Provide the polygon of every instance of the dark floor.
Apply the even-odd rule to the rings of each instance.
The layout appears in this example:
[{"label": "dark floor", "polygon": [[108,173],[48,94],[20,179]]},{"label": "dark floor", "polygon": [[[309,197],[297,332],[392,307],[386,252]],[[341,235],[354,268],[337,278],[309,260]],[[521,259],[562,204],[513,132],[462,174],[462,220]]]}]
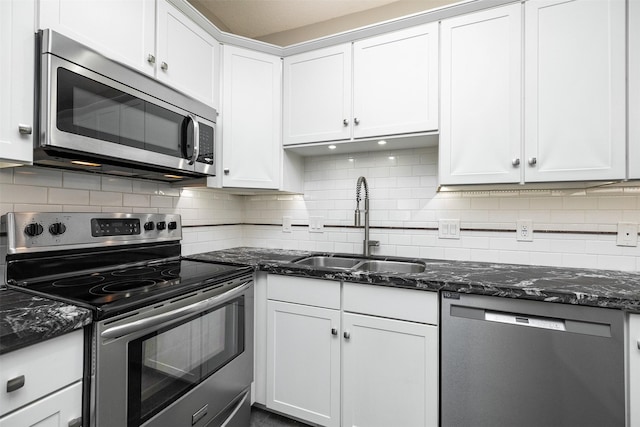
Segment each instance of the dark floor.
[{"label": "dark floor", "polygon": [[253,406],[251,410],[251,418],[250,427],[307,427],[307,424],[287,418]]}]

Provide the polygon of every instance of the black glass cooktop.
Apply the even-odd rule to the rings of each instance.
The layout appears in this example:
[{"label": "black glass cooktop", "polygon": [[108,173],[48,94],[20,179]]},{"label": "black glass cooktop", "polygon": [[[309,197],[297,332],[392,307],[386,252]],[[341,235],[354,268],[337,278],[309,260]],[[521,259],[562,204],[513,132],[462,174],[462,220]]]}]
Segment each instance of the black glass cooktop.
[{"label": "black glass cooktop", "polygon": [[210,263],[182,259],[151,262],[146,264],[95,271],[85,271],[80,274],[42,280],[36,280],[18,284],[22,289],[93,309],[97,319],[111,316],[148,305],[202,288],[221,283],[241,275],[251,273],[252,268],[228,264]]}]

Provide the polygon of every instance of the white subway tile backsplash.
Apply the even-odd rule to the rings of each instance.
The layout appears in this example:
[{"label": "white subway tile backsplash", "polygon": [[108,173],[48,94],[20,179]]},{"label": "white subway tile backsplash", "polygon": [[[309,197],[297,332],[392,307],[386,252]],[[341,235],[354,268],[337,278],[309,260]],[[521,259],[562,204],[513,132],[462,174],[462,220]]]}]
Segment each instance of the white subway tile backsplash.
[{"label": "white subway tile backsplash", "polygon": [[63,187],[70,189],[97,190],[96,191],[101,190],[101,179],[100,175],[90,173],[74,172],[64,171],[62,177],[63,175]]},{"label": "white subway tile backsplash", "polygon": [[109,176],[103,176],[101,182],[101,189],[106,192],[132,192],[133,186],[131,179]]},{"label": "white subway tile backsplash", "polygon": [[82,190],[62,188],[49,188],[48,197],[48,204],[54,204],[69,205],[73,204],[78,205],[89,205],[89,190]]},{"label": "white subway tile backsplash", "polygon": [[62,172],[56,169],[40,168],[28,166],[15,168],[13,182],[16,184],[47,187],[62,187]]},{"label": "white subway tile backsplash", "polygon": [[5,184],[0,184],[0,198],[4,201],[10,201],[13,203],[47,203],[47,198],[48,190],[46,187],[25,185]]},{"label": "white subway tile backsplash", "polygon": [[90,205],[113,207],[118,206],[122,206],[123,197],[122,193],[117,192],[97,191],[90,191]]},{"label": "white subway tile backsplash", "polygon": [[150,196],[145,194],[132,194],[124,193],[122,202],[124,206],[137,207],[144,207],[148,209],[150,206]]}]

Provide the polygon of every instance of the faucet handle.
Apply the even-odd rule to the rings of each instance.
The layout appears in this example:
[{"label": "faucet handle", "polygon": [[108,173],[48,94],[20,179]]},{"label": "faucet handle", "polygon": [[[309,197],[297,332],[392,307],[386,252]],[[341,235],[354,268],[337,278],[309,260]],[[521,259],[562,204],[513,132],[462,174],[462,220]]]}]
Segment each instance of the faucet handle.
[{"label": "faucet handle", "polygon": [[360,227],[361,225],[361,214],[359,209],[357,209],[355,210],[354,219],[354,224],[356,227]]}]

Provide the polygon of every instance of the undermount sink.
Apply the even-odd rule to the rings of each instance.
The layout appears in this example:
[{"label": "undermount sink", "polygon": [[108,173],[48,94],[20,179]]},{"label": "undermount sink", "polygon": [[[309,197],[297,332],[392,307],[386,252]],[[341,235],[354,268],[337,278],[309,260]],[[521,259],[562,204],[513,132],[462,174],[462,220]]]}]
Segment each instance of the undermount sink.
[{"label": "undermount sink", "polygon": [[359,270],[373,272],[411,273],[420,273],[425,271],[425,265],[420,263],[399,261],[369,260],[370,261],[365,261],[357,265],[355,269]]},{"label": "undermount sink", "polygon": [[394,261],[356,258],[342,257],[320,256],[311,256],[295,261],[296,264],[305,265],[316,267],[335,268],[347,270],[373,272],[404,273],[420,273],[425,271],[425,265],[420,263],[405,261]]},{"label": "undermount sink", "polygon": [[297,264],[306,265],[317,267],[326,267],[333,268],[350,269],[362,261],[362,259],[352,258],[337,257],[323,256],[311,256],[294,262]]}]

